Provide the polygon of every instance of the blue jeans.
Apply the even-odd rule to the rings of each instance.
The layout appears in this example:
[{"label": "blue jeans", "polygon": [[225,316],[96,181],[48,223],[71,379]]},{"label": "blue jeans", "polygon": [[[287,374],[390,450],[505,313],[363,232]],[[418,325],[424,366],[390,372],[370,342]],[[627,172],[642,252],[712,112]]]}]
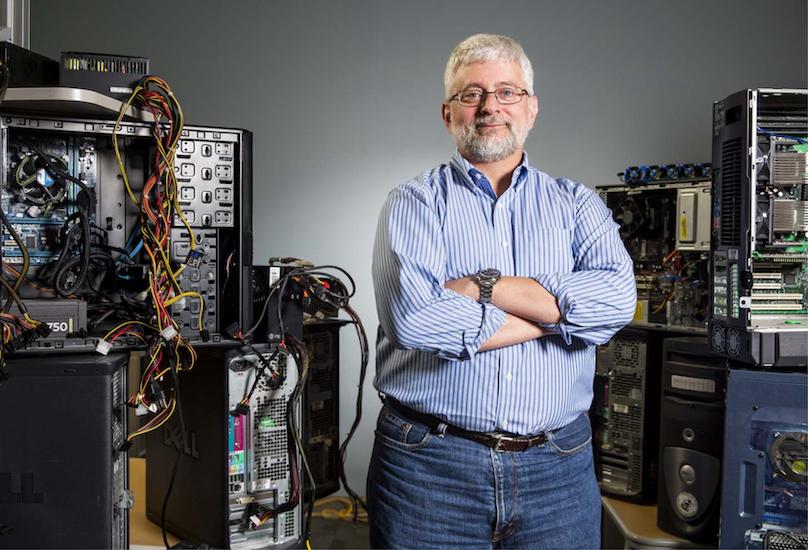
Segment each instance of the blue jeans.
[{"label": "blue jeans", "polygon": [[497,452],[479,443],[448,434],[432,433],[429,428],[385,405],[380,413],[368,477],[367,490],[371,548],[576,548],[597,549],[600,545],[600,493],[594,473],[590,425],[586,414],[548,436],[548,443],[520,452]]}]

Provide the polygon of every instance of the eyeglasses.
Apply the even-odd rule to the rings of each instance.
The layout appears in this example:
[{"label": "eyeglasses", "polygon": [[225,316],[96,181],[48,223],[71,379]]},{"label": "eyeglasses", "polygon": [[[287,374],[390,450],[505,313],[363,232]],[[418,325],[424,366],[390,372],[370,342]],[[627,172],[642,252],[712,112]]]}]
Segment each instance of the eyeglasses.
[{"label": "eyeglasses", "polygon": [[487,91],[477,88],[470,88],[457,93],[448,99],[449,102],[456,100],[462,105],[467,106],[478,106],[483,103],[488,94],[493,94],[499,103],[505,105],[514,104],[520,102],[523,96],[529,95],[528,90],[516,88],[511,86],[504,86],[492,91]]}]

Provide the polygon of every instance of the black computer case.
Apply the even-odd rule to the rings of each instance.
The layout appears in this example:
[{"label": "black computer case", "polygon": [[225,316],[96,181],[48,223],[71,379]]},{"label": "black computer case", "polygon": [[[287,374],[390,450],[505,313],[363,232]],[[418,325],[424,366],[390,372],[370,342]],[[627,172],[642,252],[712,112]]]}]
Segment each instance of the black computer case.
[{"label": "black computer case", "polygon": [[128,489],[127,455],[123,448],[127,433],[126,410],[126,370],[130,354],[76,355],[41,358],[13,358],[8,360],[8,380],[0,386],[0,538],[0,548],[103,548],[124,549],[129,547],[128,517],[132,499]]},{"label": "black computer case", "polygon": [[603,494],[635,502],[653,502],[656,496],[657,474],[661,360],[661,343],[665,333],[635,329],[623,329],[608,343],[597,348],[594,397],[590,415],[593,425],[593,442],[596,474]]},{"label": "black computer case", "polygon": [[304,325],[304,339],[310,352],[310,375],[305,390],[303,425],[304,429],[303,440],[307,458],[316,484],[315,496],[320,499],[339,490],[339,460],[339,369],[340,361],[339,330],[348,322],[335,319],[329,319]]},{"label": "black computer case", "polygon": [[663,342],[662,397],[660,416],[659,479],[657,523],[661,529],[681,537],[714,545],[718,542],[721,466],[724,428],[724,397],[726,385],[727,360],[710,353],[707,337],[693,337],[671,338]]},{"label": "black computer case", "polygon": [[800,152],[808,131],[808,90],[752,89],[738,92],[714,104],[713,136],[712,232],[710,265],[711,291],[708,315],[711,350],[734,361],[758,366],[779,367],[805,367],[808,363],[808,306],[805,302],[806,283],[803,275],[808,256],[801,243],[808,228],[808,177],[806,173],[806,152]]}]

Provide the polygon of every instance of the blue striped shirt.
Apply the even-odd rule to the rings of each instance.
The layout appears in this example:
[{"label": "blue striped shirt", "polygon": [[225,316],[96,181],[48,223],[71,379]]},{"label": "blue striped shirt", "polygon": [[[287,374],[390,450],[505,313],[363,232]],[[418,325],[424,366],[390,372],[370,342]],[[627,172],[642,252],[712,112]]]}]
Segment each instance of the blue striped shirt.
[{"label": "blue striped shirt", "polygon": [[[374,248],[373,277],[380,324],[377,343],[375,388],[416,410],[431,414],[464,429],[483,432],[503,431],[526,435],[562,427],[587,410],[591,404],[596,345],[606,342],[633,317],[636,299],[633,264],[619,236],[618,227],[602,200],[591,189],[567,179],[553,178],[528,165],[527,154],[514,172],[510,187],[498,198],[486,176],[456,152],[448,165],[441,165],[392,190],[381,212]],[[443,287],[445,281],[472,275],[483,268],[498,268],[504,276],[532,277],[556,297],[562,317],[553,334],[524,343],[481,353],[478,348],[500,328],[507,314],[490,303],[485,305]]]}]

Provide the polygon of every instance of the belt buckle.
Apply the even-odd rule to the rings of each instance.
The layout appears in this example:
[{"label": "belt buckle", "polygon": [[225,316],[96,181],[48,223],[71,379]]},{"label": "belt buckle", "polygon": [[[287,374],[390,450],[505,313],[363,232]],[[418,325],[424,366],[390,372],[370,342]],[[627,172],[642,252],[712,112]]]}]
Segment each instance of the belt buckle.
[{"label": "belt buckle", "polygon": [[499,433],[492,433],[491,435],[496,441],[495,445],[491,448],[496,452],[502,452],[501,449],[502,442],[505,437],[503,434]]}]

